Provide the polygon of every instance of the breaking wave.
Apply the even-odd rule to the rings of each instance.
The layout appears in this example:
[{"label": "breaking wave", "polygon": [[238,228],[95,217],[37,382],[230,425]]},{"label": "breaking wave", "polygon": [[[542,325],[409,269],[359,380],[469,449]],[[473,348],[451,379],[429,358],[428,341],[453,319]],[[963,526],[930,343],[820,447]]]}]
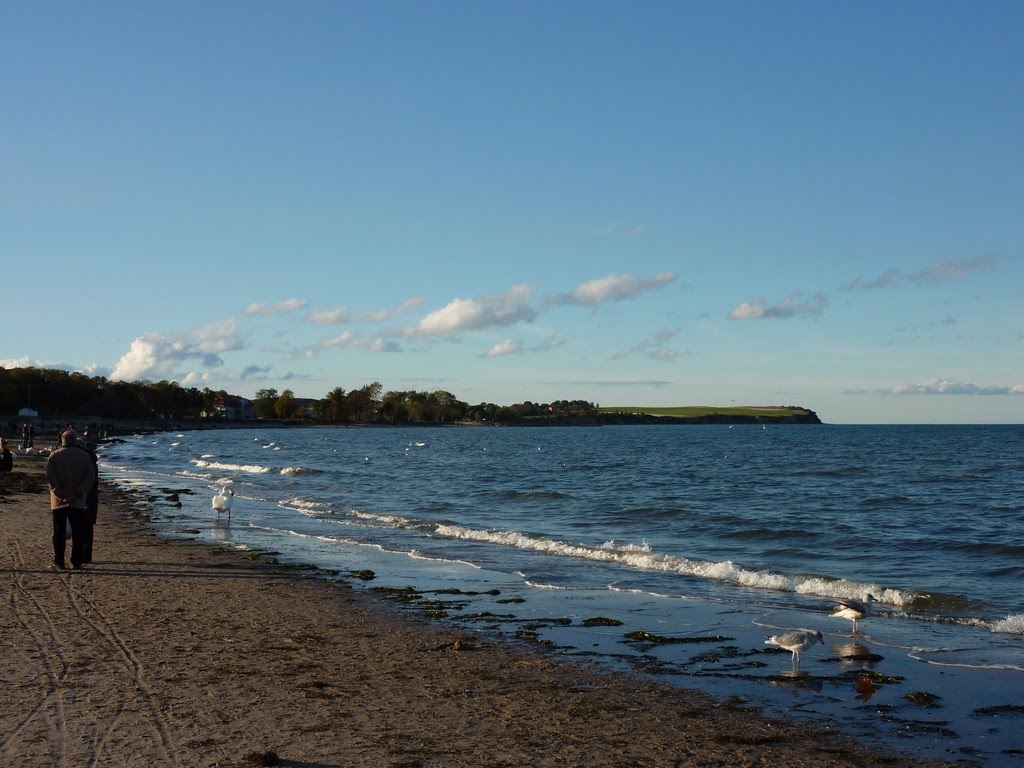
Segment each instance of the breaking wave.
[{"label": "breaking wave", "polygon": [[793,577],[769,571],[745,569],[730,561],[712,562],[654,552],[648,543],[616,545],[613,540],[598,546],[578,544],[533,536],[515,531],[494,531],[473,529],[457,525],[437,524],[434,532],[436,536],[484,542],[567,557],[574,557],[650,571],[702,578],[736,584],[741,586],[833,598],[853,597],[862,598],[870,591],[878,602],[896,606],[908,604],[914,599],[914,595],[900,590],[883,588],[875,584],[867,584],[822,577]]},{"label": "breaking wave", "polygon": [[245,465],[211,461],[202,458],[191,460],[197,467],[254,474],[265,474],[274,471],[271,467],[253,464]]}]

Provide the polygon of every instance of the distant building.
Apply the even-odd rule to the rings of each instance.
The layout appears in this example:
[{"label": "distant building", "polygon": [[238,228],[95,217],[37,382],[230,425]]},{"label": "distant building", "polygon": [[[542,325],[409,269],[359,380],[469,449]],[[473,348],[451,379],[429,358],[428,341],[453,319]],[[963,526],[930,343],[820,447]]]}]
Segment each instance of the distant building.
[{"label": "distant building", "polygon": [[233,420],[253,420],[257,419],[255,410],[252,402],[246,398],[235,396],[217,397],[214,402],[214,415],[223,418]]},{"label": "distant building", "polygon": [[38,418],[39,414],[36,410],[26,407],[19,409],[18,413],[19,417],[24,418]]}]

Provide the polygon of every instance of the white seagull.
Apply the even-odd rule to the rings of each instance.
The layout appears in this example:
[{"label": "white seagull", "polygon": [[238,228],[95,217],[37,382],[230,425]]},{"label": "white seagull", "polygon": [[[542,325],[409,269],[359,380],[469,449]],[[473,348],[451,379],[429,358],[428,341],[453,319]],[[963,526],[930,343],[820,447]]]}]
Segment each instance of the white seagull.
[{"label": "white seagull", "polygon": [[793,664],[799,667],[799,654],[818,643],[824,643],[821,632],[816,630],[800,630],[783,634],[766,637],[765,643],[778,646],[791,652]]},{"label": "white seagull", "polygon": [[219,513],[223,512],[227,512],[229,516],[233,505],[234,495],[233,491],[229,488],[222,488],[220,492],[211,500],[211,507]]},{"label": "white seagull", "polygon": [[836,600],[837,610],[829,617],[846,619],[853,621],[853,634],[858,634],[858,622],[867,616],[871,611],[871,606],[875,599],[873,595],[868,593],[864,601],[851,598],[841,598]]}]

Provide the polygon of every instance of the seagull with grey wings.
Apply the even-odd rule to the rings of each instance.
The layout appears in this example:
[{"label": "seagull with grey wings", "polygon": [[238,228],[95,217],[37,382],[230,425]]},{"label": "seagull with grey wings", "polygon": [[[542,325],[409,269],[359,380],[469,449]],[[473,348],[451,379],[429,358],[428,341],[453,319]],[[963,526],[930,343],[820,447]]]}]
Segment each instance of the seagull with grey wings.
[{"label": "seagull with grey wings", "polygon": [[824,644],[821,632],[816,630],[799,630],[766,637],[765,643],[778,646],[791,652],[794,667],[799,668],[799,657],[800,653],[807,650],[818,643]]},{"label": "seagull with grey wings", "polygon": [[829,616],[833,618],[842,618],[852,621],[853,625],[852,634],[858,634],[859,627],[858,622],[871,613],[871,607],[876,599],[870,592],[863,601],[852,598],[840,598],[836,600],[836,611]]}]

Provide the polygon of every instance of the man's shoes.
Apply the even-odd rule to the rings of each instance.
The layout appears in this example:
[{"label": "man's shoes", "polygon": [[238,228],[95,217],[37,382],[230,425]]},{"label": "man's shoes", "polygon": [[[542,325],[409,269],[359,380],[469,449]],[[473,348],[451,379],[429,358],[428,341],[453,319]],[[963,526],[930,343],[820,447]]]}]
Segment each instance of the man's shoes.
[{"label": "man's shoes", "polygon": [[73,564],[72,566],[73,570],[82,570],[83,566],[82,564]]},{"label": "man's shoes", "polygon": [[66,569],[65,564],[61,562],[56,562],[56,561],[50,565],[50,570],[57,571],[61,571]]}]

